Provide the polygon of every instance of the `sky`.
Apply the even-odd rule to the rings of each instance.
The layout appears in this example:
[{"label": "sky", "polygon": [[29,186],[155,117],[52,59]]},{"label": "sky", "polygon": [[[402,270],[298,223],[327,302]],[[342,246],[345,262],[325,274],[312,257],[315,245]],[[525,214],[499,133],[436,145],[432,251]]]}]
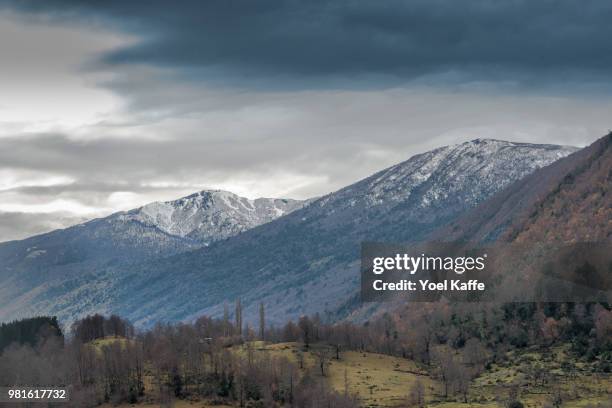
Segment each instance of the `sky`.
[{"label": "sky", "polygon": [[583,146],[612,129],[612,3],[602,0],[583,2],[560,0],[490,2],[482,0],[351,1],[347,0],[271,1],[230,0],[184,1],[172,5],[165,1],[0,1],[0,241],[18,239],[159,200],[170,200],[204,189],[225,189],[247,197],[285,197],[302,199],[326,194],[419,153],[436,147],[481,138]]}]

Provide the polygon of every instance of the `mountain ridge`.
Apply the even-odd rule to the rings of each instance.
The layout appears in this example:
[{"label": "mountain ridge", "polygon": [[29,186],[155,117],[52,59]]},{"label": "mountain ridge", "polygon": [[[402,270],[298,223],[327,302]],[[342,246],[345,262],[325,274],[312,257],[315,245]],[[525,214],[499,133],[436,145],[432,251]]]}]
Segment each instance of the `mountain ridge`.
[{"label": "mountain ridge", "polygon": [[[610,153],[612,142],[612,132],[588,146],[572,154],[553,163],[545,169],[530,174],[492,197],[477,208],[469,211],[447,227],[432,235],[432,239],[475,241],[493,241],[499,239],[507,241],[546,240],[545,234],[527,239],[523,230],[531,218],[546,211],[545,204],[547,200],[554,200],[558,193],[567,188],[579,188],[582,183],[589,183],[589,177],[597,181],[601,199],[607,203],[607,214],[610,214],[610,197],[608,193],[612,175]],[[593,172],[593,166],[597,166],[600,170],[597,175],[592,175],[581,181],[574,180],[584,173]],[[585,196],[592,193],[585,190],[575,196],[574,201],[580,202]],[[580,239],[593,240],[601,239],[601,236],[588,236],[584,233]],[[549,219],[549,227],[559,224]]]},{"label": "mountain ridge", "polygon": [[[238,297],[242,298],[246,316],[256,317],[256,304],[261,301],[276,306],[266,313],[270,321],[282,321],[287,318],[315,312],[327,315],[354,296],[358,283],[359,242],[365,239],[386,240],[417,239],[512,182],[576,150],[550,145],[536,145],[486,140],[443,147],[416,156],[312,202],[309,206],[203,250],[161,260],[157,265],[138,265],[128,272],[111,271],[123,275],[121,286],[127,288],[114,299],[128,311],[138,307],[139,311],[131,316],[138,323],[147,324],[156,320],[191,318],[203,313],[221,315],[223,302],[231,302]],[[128,293],[142,290],[144,298],[156,300],[135,303],[128,299]],[[145,276],[159,283],[145,286],[139,284]],[[198,292],[198,301],[185,294]],[[180,300],[171,292],[183,294]],[[451,171],[460,168],[462,172]]]},{"label": "mountain ridge", "polygon": [[[171,235],[199,240],[206,244],[219,239],[223,239],[286,214],[307,204],[310,200],[297,200],[282,198],[264,198],[248,199],[227,191],[217,190],[203,190],[175,200],[167,201],[156,201],[135,209],[124,212],[116,213],[117,217],[125,221],[136,221],[153,226]],[[216,228],[203,230],[207,223]]]},{"label": "mountain ridge", "polygon": [[[153,203],[128,211],[118,212],[102,218],[98,218],[67,228],[53,231],[17,241],[11,241],[0,244],[0,278],[3,282],[0,286],[0,308],[17,313],[20,307],[19,299],[26,303],[31,302],[33,296],[58,282],[62,292],[69,292],[73,289],[62,284],[67,279],[81,279],[85,282],[95,281],[104,286],[96,277],[97,271],[110,265],[139,262],[154,259],[204,247],[217,240],[222,240],[296,209],[309,202],[295,200],[262,198],[250,200],[231,193],[217,190],[206,190],[172,201]],[[170,208],[180,211],[187,209],[193,222],[189,234],[182,235],[166,230],[158,223],[156,210]],[[230,209],[226,202],[237,203],[252,207],[247,210],[237,207]]]},{"label": "mountain ridge", "polygon": [[[11,308],[0,304],[0,318],[14,313],[54,313],[68,320],[93,312],[120,313],[143,327],[160,321],[189,319],[203,313],[220,316],[223,303],[242,297],[246,319],[257,316],[257,304],[262,301],[271,306],[266,313],[270,322],[281,322],[304,313],[320,313],[331,319],[354,298],[358,285],[359,243],[364,240],[402,241],[420,238],[481,202],[509,184],[573,152],[575,148],[547,145],[538,145],[482,139],[439,148],[417,155],[344,188],[308,203],[305,207],[226,239],[182,253],[143,262],[98,263],[81,269],[78,262],[49,268],[22,270],[27,284],[20,286]],[[12,289],[10,281],[0,288],[0,298]]]}]

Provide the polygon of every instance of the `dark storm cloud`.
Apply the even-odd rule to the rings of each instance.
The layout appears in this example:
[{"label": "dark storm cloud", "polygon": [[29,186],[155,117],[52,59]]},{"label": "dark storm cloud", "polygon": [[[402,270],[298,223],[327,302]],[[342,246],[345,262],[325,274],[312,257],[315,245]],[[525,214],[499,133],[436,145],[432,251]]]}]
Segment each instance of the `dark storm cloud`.
[{"label": "dark storm cloud", "polygon": [[44,2],[19,2],[19,8],[77,21],[92,19],[103,25],[116,24],[119,29],[136,34],[142,41],[105,55],[103,61],[110,64],[149,64],[174,68],[188,78],[240,85],[317,86],[384,86],[425,77],[454,82],[484,81],[507,81],[529,84],[608,81],[612,75],[612,2],[601,0],[582,2],[570,0],[552,1],[532,1],[524,0],[497,2],[481,0],[357,1],[263,1],[235,0],[166,2],[48,0]]},{"label": "dark storm cloud", "polygon": [[585,145],[609,129],[612,80],[612,3],[601,1],[404,1],[293,1],[243,0],[161,2],[48,0],[44,1],[0,1],[0,88],[7,103],[0,107],[0,242],[160,200],[174,199],[204,188],[223,188],[249,197],[266,196],[304,198],[326,194],[425,150],[478,137],[488,137],[528,142]]}]

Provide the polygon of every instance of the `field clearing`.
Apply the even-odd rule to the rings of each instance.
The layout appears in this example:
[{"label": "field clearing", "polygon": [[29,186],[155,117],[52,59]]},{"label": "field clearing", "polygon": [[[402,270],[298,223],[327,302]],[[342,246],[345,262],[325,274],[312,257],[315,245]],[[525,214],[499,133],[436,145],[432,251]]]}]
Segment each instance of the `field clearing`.
[{"label": "field clearing", "polygon": [[123,337],[111,336],[106,337],[97,339],[87,343],[99,350],[105,346],[110,346],[118,343],[123,346],[133,341]]},{"label": "field clearing", "polygon": [[[507,397],[510,385],[518,385],[521,400],[526,408],[542,408],[551,397],[554,389],[559,388],[566,398],[560,408],[584,408],[591,407],[612,408],[612,376],[590,373],[588,364],[572,359],[565,347],[557,347],[546,353],[534,350],[514,351],[507,354],[508,361],[502,365],[494,364],[473,381],[470,391],[469,403],[463,403],[458,396],[456,402],[442,401],[441,393],[442,387],[439,381],[433,379],[415,363],[409,360],[380,354],[350,351],[340,352],[340,360],[336,360],[333,352],[329,362],[326,375],[328,382],[335,390],[342,393],[347,385],[350,393],[358,396],[366,407],[390,407],[405,406],[406,398],[417,379],[424,385],[426,400],[431,401],[426,407],[445,408],[503,408],[496,399]],[[316,346],[310,351],[302,351],[301,345],[293,343],[266,344],[262,342],[253,342],[252,346],[255,351],[269,353],[270,356],[285,357],[294,362],[298,362],[298,355],[303,354],[304,368],[320,375],[315,354]],[[535,386],[530,375],[536,365],[541,370],[552,375],[551,383]],[[564,376],[563,364],[573,366],[574,377],[570,379]],[[239,352],[245,353],[246,346],[241,346]]]},{"label": "field clearing", "polygon": [[[497,401],[506,397],[511,385],[519,387],[519,398],[526,408],[543,408],[551,398],[555,389],[560,390],[564,397],[561,408],[612,408],[612,375],[591,373],[590,364],[573,359],[564,347],[557,347],[546,352],[535,350],[512,351],[506,354],[507,359],[504,363],[493,364],[471,383],[468,403],[463,403],[458,396],[452,401],[442,399],[442,384],[412,360],[374,353],[351,351],[341,351],[339,361],[335,357],[335,350],[329,349],[324,378],[332,388],[343,394],[347,388],[350,394],[357,396],[365,407],[397,407],[406,406],[407,397],[417,380],[424,386],[426,406],[433,408],[504,408],[503,404]],[[315,376],[321,375],[317,353],[321,346],[316,345],[305,351],[300,343],[269,343],[256,341],[233,347],[233,352],[246,357],[248,353],[261,357],[285,358],[299,366],[302,360],[302,372]],[[179,408],[225,408],[229,405],[213,405],[205,401],[174,400],[173,406]],[[119,338],[104,338],[92,343],[97,349],[117,342],[124,343],[129,340]],[[549,376],[547,381],[539,384],[534,383],[533,373],[536,368]],[[120,408],[135,407],[156,407],[160,405],[142,402],[135,405],[127,404],[119,405]],[[145,375],[145,393],[153,388],[150,376]],[[571,367],[572,377],[568,376],[567,367]],[[105,404],[103,408],[109,408],[113,405]]]},{"label": "field clearing", "polygon": [[345,372],[347,380],[349,393],[356,395],[368,406],[380,406],[384,407],[400,405],[404,402],[412,387],[417,381],[421,381],[425,389],[426,398],[430,398],[439,385],[426,374],[421,372],[415,364],[408,360],[378,354],[354,352],[341,353],[341,360],[332,360],[329,369],[329,381],[332,387],[339,392],[343,392],[345,388]]},{"label": "field clearing", "polygon": [[[403,404],[413,384],[419,380],[423,384],[427,398],[432,396],[439,385],[437,381],[433,380],[412,361],[395,357],[374,353],[348,351],[340,353],[340,359],[336,360],[332,352],[326,371],[326,378],[332,388],[341,393],[347,388],[350,394],[357,395],[364,405],[370,407],[391,407]],[[310,370],[316,375],[320,375],[317,358],[314,353],[316,346],[310,351],[301,351],[301,345],[294,343],[265,344],[257,341],[253,348],[259,352],[264,352],[277,357],[285,357],[297,364],[300,353],[303,355],[304,371]],[[240,353],[246,352],[243,345]]]},{"label": "field clearing", "polygon": [[[175,400],[172,405],[175,408],[232,408],[232,406],[226,405],[211,405],[210,403],[202,402],[197,402],[181,400]],[[101,408],[126,408],[130,407],[139,408],[159,408],[161,404],[141,403],[136,404],[125,404],[117,405],[107,404],[101,405]]]}]

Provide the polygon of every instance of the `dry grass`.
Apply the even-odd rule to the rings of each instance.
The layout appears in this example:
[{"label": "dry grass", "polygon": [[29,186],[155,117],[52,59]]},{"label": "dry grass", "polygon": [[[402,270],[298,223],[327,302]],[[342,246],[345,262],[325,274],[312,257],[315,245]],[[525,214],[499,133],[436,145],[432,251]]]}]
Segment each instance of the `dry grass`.
[{"label": "dry grass", "polygon": [[[212,405],[206,402],[196,402],[180,400],[174,400],[171,406],[175,408],[233,408],[228,405]],[[130,407],[145,408],[158,408],[161,406],[158,404],[142,403],[136,404],[123,404],[115,406],[110,404],[105,404],[100,407],[102,408],[126,408]]]},{"label": "dry grass", "polygon": [[[442,401],[440,396],[441,384],[433,379],[416,364],[409,360],[373,353],[364,353],[351,351],[341,352],[339,361],[332,352],[327,368],[325,378],[336,391],[343,393],[347,386],[350,394],[358,396],[365,407],[390,407],[405,406],[406,398],[417,379],[424,385],[428,408],[499,408],[504,406],[496,401],[496,397],[506,397],[510,385],[518,385],[520,389],[520,399],[527,408],[542,408],[547,400],[551,397],[553,388],[560,388],[564,396],[563,408],[612,408],[612,377],[608,375],[596,375],[591,373],[589,364],[573,361],[564,348],[557,348],[544,355],[539,351],[508,352],[508,362],[502,365],[494,365],[475,380],[471,388],[469,403]],[[309,371],[315,375],[320,375],[317,359],[313,351],[303,351],[301,344],[291,343],[268,344],[258,341],[232,348],[236,354],[246,355],[249,346],[254,353],[265,353],[275,357],[284,357],[297,364],[303,358],[304,372]],[[545,385],[533,386],[528,372],[536,363],[553,375],[551,382]],[[228,407],[223,405],[212,405],[208,402],[175,401],[174,408],[199,408]],[[577,377],[571,380],[564,376],[561,366],[564,361],[575,365]],[[126,339],[103,339],[97,342],[98,346]],[[137,407],[149,407],[160,406],[141,402]],[[133,406],[126,403],[121,408]]]}]

